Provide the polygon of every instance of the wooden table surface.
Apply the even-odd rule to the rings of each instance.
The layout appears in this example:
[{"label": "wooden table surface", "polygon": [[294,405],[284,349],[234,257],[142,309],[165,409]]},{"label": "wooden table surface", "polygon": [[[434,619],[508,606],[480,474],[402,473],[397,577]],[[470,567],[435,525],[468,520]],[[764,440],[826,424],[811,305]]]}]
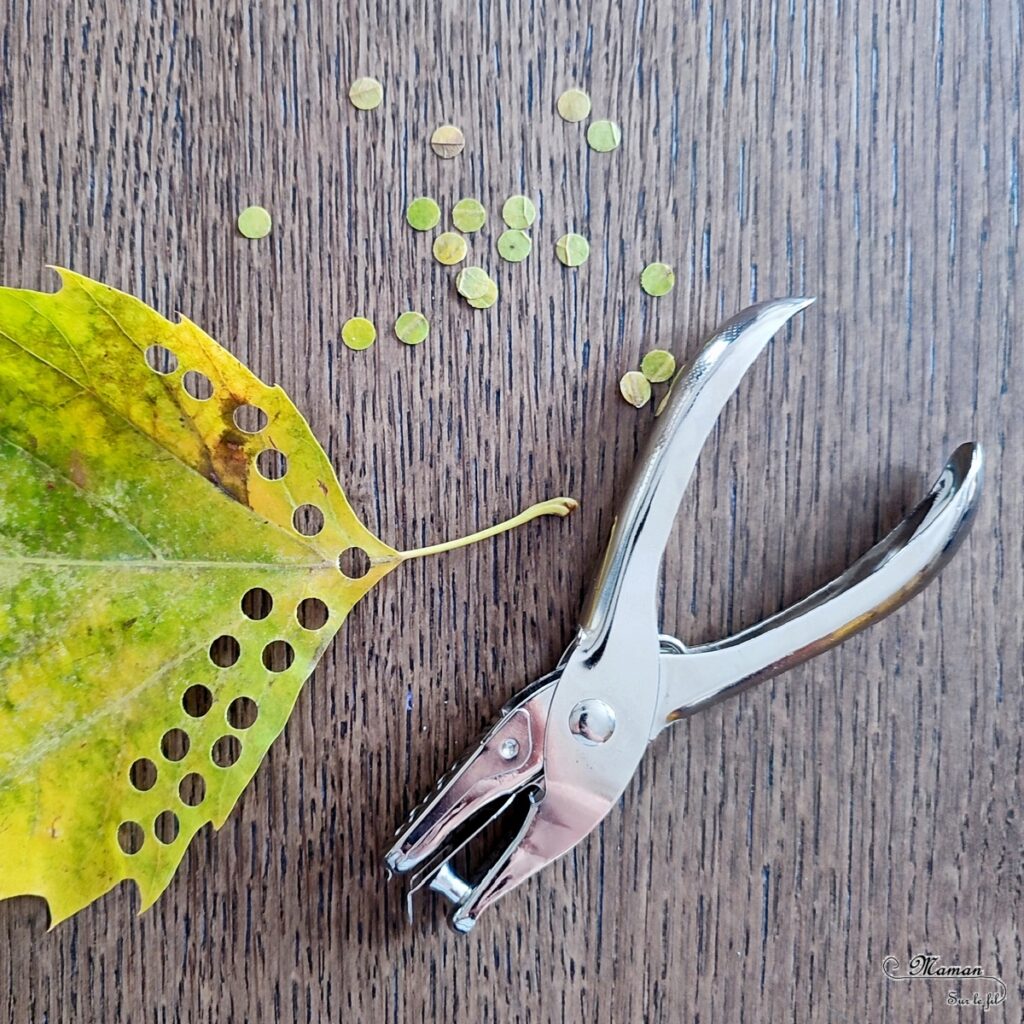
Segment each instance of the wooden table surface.
[{"label": "wooden table surface", "polygon": [[[298,403],[327,449],[357,511],[375,532],[402,548],[473,530],[551,494],[577,496],[578,514],[394,572],[358,606],[303,692],[288,726],[221,833],[200,832],[164,897],[140,918],[135,887],[125,884],[50,933],[43,901],[24,897],[0,905],[0,1020],[15,1022],[450,1021],[1018,1021],[1022,996],[1022,487],[1021,114],[1022,8],[1013,0],[953,3],[529,2],[479,3],[6,3],[2,28],[0,220],[3,283],[55,288],[47,263],[61,263],[192,318]],[[916,502],[957,442],[978,438],[988,449],[987,491],[971,538],[938,582],[896,615],[833,652],[679,725],[659,740],[604,827],[489,913],[469,938],[449,934],[441,907],[426,900],[409,926],[398,884],[385,882],[380,855],[395,824],[510,695],[552,665],[567,642],[626,475],[654,416],[620,400],[617,379],[655,345],[692,357],[709,329],[753,299],[793,293],[819,297],[748,374],[702,459],[665,560],[664,628],[691,642],[725,635],[772,613],[835,576]],[[491,217],[471,256],[497,274],[502,298],[490,313],[468,310],[403,214],[408,199],[480,197]],[[1007,983],[1007,1003],[989,1012],[946,1005],[947,982],[887,980],[881,960],[921,953],[982,967]],[[595,155],[553,106],[569,85],[587,88],[595,111],[622,124],[622,148]],[[502,200],[517,191],[537,198],[533,256],[519,266],[500,263],[494,248]],[[410,350],[389,335],[402,308],[422,308],[432,320],[430,340]],[[381,340],[364,354],[340,346],[340,324],[357,313],[377,321]],[[274,233],[259,243],[239,238],[233,219],[251,201],[273,211]],[[676,265],[676,290],[652,300],[638,288],[639,269],[656,258]],[[570,229],[591,239],[590,262],[570,272],[555,261],[553,240]],[[348,105],[348,82],[362,73],[382,79],[386,102],[371,114]],[[466,152],[443,162],[428,147],[431,130],[447,120],[465,129]]]}]

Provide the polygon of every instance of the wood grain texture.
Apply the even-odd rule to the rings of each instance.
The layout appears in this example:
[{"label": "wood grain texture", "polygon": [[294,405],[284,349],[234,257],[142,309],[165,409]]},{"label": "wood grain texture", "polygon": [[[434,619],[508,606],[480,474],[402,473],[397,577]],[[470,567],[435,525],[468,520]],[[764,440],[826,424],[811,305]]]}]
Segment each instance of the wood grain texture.
[{"label": "wood grain texture", "polygon": [[[357,608],[300,698],[293,718],[222,832],[201,832],[165,896],[140,918],[136,891],[126,884],[51,933],[43,901],[25,898],[0,904],[0,1021],[206,1022],[259,1021],[978,1021],[980,1011],[945,1006],[946,984],[887,982],[880,961],[924,951],[1001,974],[1010,998],[985,1021],[1020,1020],[1022,992],[1022,517],[1021,86],[1024,14],[1017,0],[920,3],[564,2],[108,3],[4,0],[0,41],[0,267],[5,284],[55,287],[43,264],[58,262],[132,292],[168,314],[181,309],[297,402],[328,449],[355,508],[383,538],[404,548],[476,528],[544,496],[568,492],[582,501],[576,516],[395,572]],[[717,321],[755,299],[793,292],[820,299],[750,372],[701,461],[665,563],[664,626],[688,640],[708,639],[753,623],[834,576],[913,504],[958,441],[975,437],[988,447],[987,493],[971,539],[937,584],[890,619],[810,664],[678,726],[660,741],[599,833],[486,916],[470,938],[451,936],[429,902],[411,927],[379,861],[392,827],[513,691],[551,666],[565,644],[631,462],[652,421],[617,397],[617,378],[652,346],[691,356]],[[491,220],[471,251],[497,274],[503,298],[490,314],[467,310],[402,213],[417,194],[484,200]],[[500,265],[494,250],[500,202],[520,190],[538,199],[534,254],[521,266]],[[596,113],[622,123],[622,149],[597,156],[553,110],[568,85],[587,87]],[[401,308],[423,308],[434,326],[428,343],[408,350],[389,337],[390,321]],[[636,278],[650,259],[675,263],[679,284],[668,298],[648,300]],[[274,212],[274,234],[257,244],[238,237],[233,217],[251,201]],[[558,266],[552,242],[573,228],[590,237],[594,254],[577,273]],[[372,351],[351,354],[338,343],[344,318],[370,316],[383,335]],[[346,87],[360,73],[385,82],[385,105],[369,115],[349,107]],[[444,120],[462,126],[469,142],[459,160],[438,161],[427,139]]]}]

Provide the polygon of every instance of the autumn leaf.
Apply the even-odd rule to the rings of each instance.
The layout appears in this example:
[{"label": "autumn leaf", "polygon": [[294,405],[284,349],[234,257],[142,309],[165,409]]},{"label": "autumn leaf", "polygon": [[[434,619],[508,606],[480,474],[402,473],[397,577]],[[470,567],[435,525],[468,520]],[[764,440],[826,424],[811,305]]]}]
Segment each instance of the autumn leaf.
[{"label": "autumn leaf", "polygon": [[308,424],[281,388],[267,386],[189,320],[173,323],[124,293],[61,269],[62,287],[55,294],[0,288],[0,898],[32,893],[46,898],[55,925],[127,878],[137,882],[144,910],[164,891],[195,832],[207,822],[220,827],[286,722],[301,688],[353,605],[400,561],[476,540],[546,513],[564,515],[576,505],[569,499],[554,499],[473,537],[401,554],[374,536],[358,521]]}]

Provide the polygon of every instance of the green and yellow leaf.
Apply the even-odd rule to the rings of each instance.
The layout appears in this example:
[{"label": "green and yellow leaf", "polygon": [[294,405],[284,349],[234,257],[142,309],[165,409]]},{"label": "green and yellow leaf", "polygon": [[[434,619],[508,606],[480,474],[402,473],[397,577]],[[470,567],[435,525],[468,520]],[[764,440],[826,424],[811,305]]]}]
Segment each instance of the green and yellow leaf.
[{"label": "green and yellow leaf", "polygon": [[[553,499],[472,538],[400,554],[368,531],[351,510],[327,457],[300,413],[280,387],[267,386],[189,320],[171,323],[137,299],[62,269],[62,288],[55,293],[0,289],[0,898],[30,893],[46,898],[55,925],[127,878],[135,880],[147,908],[167,886],[192,837],[207,821],[219,828],[286,722],[301,688],[353,605],[401,560],[465,544],[547,513],[564,515],[575,506],[571,499]],[[358,574],[338,557],[352,549],[364,553],[365,575]]]}]

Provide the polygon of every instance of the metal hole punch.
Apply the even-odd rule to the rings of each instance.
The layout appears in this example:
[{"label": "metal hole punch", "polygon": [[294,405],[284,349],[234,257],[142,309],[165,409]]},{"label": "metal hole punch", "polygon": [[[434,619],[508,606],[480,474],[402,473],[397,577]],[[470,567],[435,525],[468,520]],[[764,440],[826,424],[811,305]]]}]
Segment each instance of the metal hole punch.
[{"label": "metal hole punch", "polygon": [[[811,658],[884,617],[924,588],[950,559],[969,529],[982,489],[982,452],[971,442],[956,448],[931,490],[906,518],[843,574],[798,603],[727,639],[693,647],[659,633],[658,584],[662,557],[681,500],[701,450],[720,413],[751,364],[773,336],[813,299],[785,298],[753,306],[729,320],[711,338],[691,366],[676,378],[619,510],[576,635],[555,669],[506,705],[495,724],[437,785],[397,834],[385,861],[395,873],[412,873],[410,896],[427,886],[454,905],[449,918],[456,931],[469,932],[484,909],[583,840],[603,820],[629,783],[651,741],[669,724]],[[471,876],[456,869],[455,858],[493,822],[513,813],[515,807],[523,813],[507,837]]]}]

